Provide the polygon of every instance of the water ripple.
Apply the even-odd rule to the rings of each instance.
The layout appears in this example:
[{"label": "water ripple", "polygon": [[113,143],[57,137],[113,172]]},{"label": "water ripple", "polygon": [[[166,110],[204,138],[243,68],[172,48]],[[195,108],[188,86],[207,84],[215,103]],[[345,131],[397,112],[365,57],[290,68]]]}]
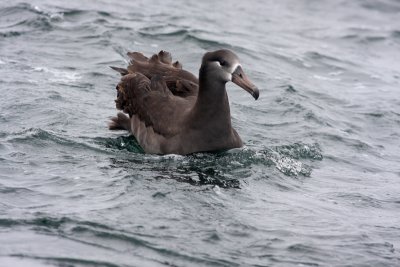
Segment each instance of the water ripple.
[{"label": "water ripple", "polygon": [[[4,2],[0,8],[0,259],[5,265],[106,266],[340,266],[399,266],[399,165],[400,119],[398,91],[400,80],[398,51],[400,40],[398,21],[399,2],[395,0],[371,1],[325,1],[287,0],[268,3],[256,0],[223,2],[147,1],[56,1],[44,0],[24,3]],[[119,78],[109,70],[109,65],[123,66],[127,62],[126,51],[137,50],[148,55],[162,49],[169,51],[192,71],[197,73],[202,53],[227,47],[237,53],[247,74],[261,90],[261,98],[255,102],[234,84],[228,83],[228,94],[231,102],[232,122],[247,145],[240,149],[182,156],[145,154],[133,137],[107,130],[107,120],[115,114],[114,91]]]}]

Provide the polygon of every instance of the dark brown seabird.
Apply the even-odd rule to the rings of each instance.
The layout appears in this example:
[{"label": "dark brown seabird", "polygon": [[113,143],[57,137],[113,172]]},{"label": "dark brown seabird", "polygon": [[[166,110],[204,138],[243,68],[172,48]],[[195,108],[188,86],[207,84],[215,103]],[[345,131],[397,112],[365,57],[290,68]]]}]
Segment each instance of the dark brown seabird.
[{"label": "dark brown seabird", "polygon": [[232,81],[250,93],[257,100],[259,92],[256,86],[252,84],[243,71],[237,56],[233,52],[224,49],[206,53],[203,57],[198,79],[191,73],[182,69],[182,65],[177,61],[173,64],[170,52],[161,51],[149,59],[139,52],[127,53],[131,60],[128,69],[111,67],[123,76],[117,87],[116,107],[129,115],[121,113],[111,119],[109,126],[110,130],[128,130],[133,134],[146,153],[159,154],[178,154],[185,155],[190,153],[223,150],[241,147],[243,144],[237,132],[232,128],[229,103],[225,85],[228,81]]}]

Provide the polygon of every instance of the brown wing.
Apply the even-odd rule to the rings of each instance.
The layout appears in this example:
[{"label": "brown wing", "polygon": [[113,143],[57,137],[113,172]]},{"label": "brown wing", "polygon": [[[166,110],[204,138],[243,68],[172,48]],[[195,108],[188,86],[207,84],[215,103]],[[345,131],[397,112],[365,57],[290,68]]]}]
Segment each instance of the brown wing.
[{"label": "brown wing", "polygon": [[[128,114],[130,118],[136,117],[140,120],[136,124],[143,124],[147,127],[151,127],[153,132],[166,137],[175,135],[179,130],[179,120],[187,109],[194,104],[195,96],[189,96],[186,98],[176,96],[172,93],[161,75],[154,75],[151,80],[141,73],[126,74],[122,77],[120,82],[117,86],[117,92],[116,107]],[[142,127],[139,125],[133,125],[132,131],[138,139],[135,132],[135,128]]]},{"label": "brown wing", "polygon": [[[149,59],[142,54],[137,52],[127,53],[131,60],[127,69],[121,68],[111,67],[122,75],[121,80],[117,86],[117,99],[115,100],[117,109],[123,110],[127,114],[136,121],[137,117],[141,121],[137,123],[143,124],[147,127],[151,127],[153,131],[164,136],[170,136],[175,134],[178,130],[179,119],[183,117],[182,114],[193,105],[197,95],[198,87],[198,79],[191,73],[182,69],[182,65],[178,61],[172,64],[170,52],[161,51]],[[110,129],[114,129],[122,128],[117,118],[117,122],[110,124]]]},{"label": "brown wing", "polygon": [[165,51],[161,51],[157,54],[155,54],[149,59],[142,54],[137,52],[129,52],[128,55],[131,59],[130,63],[127,69],[127,73],[141,73],[150,79],[159,74],[164,80],[168,88],[174,95],[184,97],[192,95],[197,95],[198,89],[198,79],[191,73],[182,69],[182,65],[177,61],[172,64],[172,58],[170,53]]}]

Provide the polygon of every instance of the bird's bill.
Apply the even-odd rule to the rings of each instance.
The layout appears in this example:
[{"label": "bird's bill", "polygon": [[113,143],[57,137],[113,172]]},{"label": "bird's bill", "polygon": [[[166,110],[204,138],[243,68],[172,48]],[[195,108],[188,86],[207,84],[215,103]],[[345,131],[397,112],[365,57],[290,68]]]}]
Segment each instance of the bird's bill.
[{"label": "bird's bill", "polygon": [[236,84],[241,87],[248,92],[257,100],[259,96],[259,91],[257,87],[249,80],[247,76],[244,72],[240,65],[239,65],[232,74],[232,82]]}]

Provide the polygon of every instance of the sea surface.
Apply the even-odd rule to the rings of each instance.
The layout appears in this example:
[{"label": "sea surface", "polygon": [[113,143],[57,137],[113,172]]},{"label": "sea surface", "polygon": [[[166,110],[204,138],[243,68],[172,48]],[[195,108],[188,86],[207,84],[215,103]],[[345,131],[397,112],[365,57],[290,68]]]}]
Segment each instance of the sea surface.
[{"label": "sea surface", "polygon": [[[54,0],[10,1],[0,0],[0,266],[150,266],[400,266],[400,0],[379,0],[191,1],[178,0],[138,1],[68,1]],[[171,155],[161,156],[144,154],[133,137],[122,131],[112,132],[107,129],[108,120],[115,115],[116,85],[121,77],[108,66],[127,66],[127,51],[139,51],[148,56],[161,50],[169,51],[188,70],[197,74],[203,53],[222,48],[231,49],[239,56],[244,70],[260,90],[260,99],[256,101],[247,93],[232,83],[227,86],[233,123],[245,143],[243,148],[217,153],[203,153],[186,156]]]}]

